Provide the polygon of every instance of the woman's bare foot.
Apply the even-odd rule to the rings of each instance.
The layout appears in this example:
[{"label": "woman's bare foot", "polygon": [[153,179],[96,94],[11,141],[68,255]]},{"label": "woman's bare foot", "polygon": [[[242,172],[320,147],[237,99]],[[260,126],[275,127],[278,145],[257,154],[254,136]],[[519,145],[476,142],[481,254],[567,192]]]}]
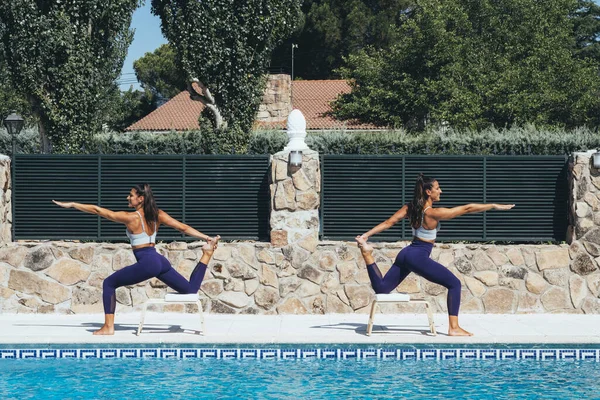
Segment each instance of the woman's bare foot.
[{"label": "woman's bare foot", "polygon": [[448,335],[451,336],[473,336],[473,334],[461,328],[458,323],[458,316],[450,315],[449,316],[449,324]]},{"label": "woman's bare foot", "polygon": [[356,240],[361,251],[361,253],[367,265],[373,264],[375,262],[374,260],[373,253],[374,249],[373,246],[368,243],[366,239],[365,239],[360,235],[355,237],[355,241]]},{"label": "woman's bare foot", "polygon": [[221,237],[218,235],[213,238],[208,239],[206,244],[201,247],[203,253],[200,259],[200,263],[204,263],[206,266],[209,263],[212,256],[214,252],[217,248],[218,247],[218,243]]},{"label": "woman's bare foot", "polygon": [[370,253],[374,250],[373,246],[368,243],[366,239],[365,239],[360,235],[356,236],[355,240],[357,241],[359,247],[363,253]]},{"label": "woman's bare foot", "polygon": [[220,239],[219,235],[209,239],[204,246],[203,244],[202,249],[203,253],[209,256],[211,256],[218,246],[218,243]]},{"label": "woman's bare foot", "polygon": [[473,336],[473,334],[459,327],[457,328],[451,329],[453,328],[449,328],[448,333],[449,336]]},{"label": "woman's bare foot", "polygon": [[114,326],[110,327],[106,325],[103,325],[100,329],[94,332],[93,331],[93,335],[114,335]]}]

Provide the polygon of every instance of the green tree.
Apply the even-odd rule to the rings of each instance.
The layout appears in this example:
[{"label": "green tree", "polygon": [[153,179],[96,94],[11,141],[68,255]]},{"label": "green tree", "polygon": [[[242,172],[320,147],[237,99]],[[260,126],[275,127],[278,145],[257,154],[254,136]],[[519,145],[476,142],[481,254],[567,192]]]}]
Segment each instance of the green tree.
[{"label": "green tree", "polygon": [[105,107],[103,113],[103,127],[112,131],[123,131],[129,126],[154,110],[156,106],[152,99],[152,95],[146,90],[135,90],[131,87],[126,91],[121,91],[116,84],[115,84],[108,97],[108,100],[104,103]]},{"label": "green tree", "polygon": [[153,12],[161,18],[163,33],[175,51],[178,66],[184,72],[187,82],[198,79],[198,85],[190,85],[192,95],[206,105],[208,115],[218,129],[228,125],[230,127],[218,136],[240,151],[244,151],[248,140],[248,133],[252,125],[265,88],[265,74],[273,48],[290,35],[294,28],[300,11],[299,0],[262,0],[230,1],[206,0],[200,1],[152,0]]},{"label": "green tree", "polygon": [[44,150],[48,151],[51,143],[55,152],[77,152],[101,126],[104,110],[103,103],[109,99],[133,35],[129,28],[133,11],[137,8],[139,0],[12,0],[0,2],[0,41],[4,44],[5,55],[14,86],[28,99],[37,120]]},{"label": "green tree", "polygon": [[398,39],[397,25],[414,1],[410,0],[304,0],[302,7],[303,16],[299,29],[292,38],[276,48],[273,54],[272,66],[289,68],[291,64],[291,43],[299,45],[295,51],[294,64],[294,75],[306,79],[328,79],[337,77],[335,70],[343,65],[343,58],[369,46],[380,48],[387,48]]},{"label": "green tree", "polygon": [[578,0],[576,8],[572,14],[575,36],[575,54],[580,57],[590,57],[600,62],[600,7],[596,2],[588,0]]},{"label": "green tree", "polygon": [[[32,123],[31,110],[27,101],[23,96],[19,94],[12,84],[7,71],[0,66],[0,125],[2,120],[14,110],[25,119],[27,125]],[[1,125],[0,129],[2,129]]]},{"label": "green tree", "polygon": [[[25,97],[18,92],[12,83],[12,79],[8,70],[7,62],[2,43],[0,41],[0,120],[2,120],[14,110],[24,118],[27,124],[32,124],[31,109]],[[0,22],[0,32],[2,29],[0,20]]]},{"label": "green tree", "polygon": [[177,68],[175,57],[175,53],[171,45],[167,44],[163,44],[153,52],[148,52],[142,57],[136,60],[133,65],[135,72],[137,78],[143,88],[149,90],[152,94],[152,100],[155,102],[160,102],[166,99],[170,99],[182,91],[186,89],[188,83],[185,78],[185,74]]},{"label": "green tree", "polygon": [[598,65],[592,60],[581,60],[573,56],[573,21],[569,16],[577,6],[575,0],[555,0],[541,2],[537,0],[417,0],[413,11],[400,26],[398,43],[387,50],[368,50],[348,57],[346,66],[340,70],[343,77],[351,82],[353,89],[351,93],[341,96],[334,104],[334,114],[340,118],[353,119],[383,125],[404,126],[421,130],[426,123],[447,124],[459,128],[481,128],[489,125],[504,126],[527,123],[573,126],[596,123],[599,106],[600,81],[597,73]]}]

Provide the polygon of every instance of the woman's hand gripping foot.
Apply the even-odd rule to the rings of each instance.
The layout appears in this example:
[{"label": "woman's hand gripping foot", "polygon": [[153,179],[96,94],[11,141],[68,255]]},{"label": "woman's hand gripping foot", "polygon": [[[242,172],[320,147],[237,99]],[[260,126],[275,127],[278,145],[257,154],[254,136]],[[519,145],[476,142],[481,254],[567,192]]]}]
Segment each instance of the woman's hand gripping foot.
[{"label": "woman's hand gripping foot", "polygon": [[361,253],[367,266],[368,265],[373,264],[375,261],[373,255],[373,250],[374,250],[373,246],[368,243],[366,238],[362,235],[358,235],[355,239],[358,244],[359,249],[360,247]]},{"label": "woman's hand gripping foot", "polygon": [[212,253],[217,249],[219,240],[221,239],[220,235],[216,235],[215,237],[211,237],[209,238],[204,246],[202,246],[203,253],[212,256]]}]

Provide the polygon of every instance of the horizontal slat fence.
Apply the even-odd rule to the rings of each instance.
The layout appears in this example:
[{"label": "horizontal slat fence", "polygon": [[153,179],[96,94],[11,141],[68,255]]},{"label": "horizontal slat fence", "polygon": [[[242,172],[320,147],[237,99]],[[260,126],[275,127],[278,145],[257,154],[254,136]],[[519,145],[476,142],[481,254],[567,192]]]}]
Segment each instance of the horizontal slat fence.
[{"label": "horizontal slat fence", "polygon": [[[382,222],[411,200],[417,175],[421,172],[438,180],[443,192],[438,207],[451,207],[468,203],[515,203],[517,207],[507,212],[495,211],[466,215],[450,221],[443,221],[437,238],[442,241],[510,241],[527,242],[550,241],[557,242],[565,240],[568,220],[568,200],[567,157],[563,156],[396,156],[322,155],[323,184],[321,216],[322,238],[349,240]],[[372,238],[379,241],[412,239],[412,231],[406,219],[392,228]]]},{"label": "horizontal slat fence", "polygon": [[[269,195],[268,176],[269,156],[256,156],[228,155],[221,156],[199,155],[150,156],[142,155],[17,155],[15,159],[15,239],[69,239],[122,241],[126,239],[123,225],[74,210],[65,210],[51,203],[51,199],[96,204],[117,211],[129,211],[126,198],[132,185],[148,182],[152,187],[159,207],[175,218],[209,235],[219,234],[226,239],[243,239],[268,240],[269,230]],[[159,240],[195,240],[165,226],[160,229]]]}]

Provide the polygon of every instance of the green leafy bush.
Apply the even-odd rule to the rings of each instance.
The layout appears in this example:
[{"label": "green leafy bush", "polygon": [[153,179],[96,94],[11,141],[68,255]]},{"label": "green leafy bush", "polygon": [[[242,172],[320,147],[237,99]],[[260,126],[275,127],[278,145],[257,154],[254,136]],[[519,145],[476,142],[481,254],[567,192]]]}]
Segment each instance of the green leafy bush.
[{"label": "green leafy bush", "polygon": [[[402,130],[390,131],[334,131],[310,132],[306,139],[308,146],[322,154],[406,154],[421,155],[426,154],[465,155],[568,155],[574,152],[600,148],[600,134],[595,129],[583,128],[568,130],[553,128],[543,129],[530,125],[506,129],[491,128],[480,131],[435,128],[419,134],[410,134]],[[211,128],[199,131],[179,132],[167,132],[104,133],[96,135],[80,152],[88,154],[260,154],[273,154],[283,150],[288,140],[285,131],[256,131],[251,133],[247,147],[242,143],[236,144],[235,140],[222,140],[224,135],[229,135],[228,131],[218,131]],[[23,153],[39,153],[39,137],[35,129],[26,129],[19,136],[17,150]],[[5,130],[0,130],[0,154],[11,154],[11,141]]]}]

